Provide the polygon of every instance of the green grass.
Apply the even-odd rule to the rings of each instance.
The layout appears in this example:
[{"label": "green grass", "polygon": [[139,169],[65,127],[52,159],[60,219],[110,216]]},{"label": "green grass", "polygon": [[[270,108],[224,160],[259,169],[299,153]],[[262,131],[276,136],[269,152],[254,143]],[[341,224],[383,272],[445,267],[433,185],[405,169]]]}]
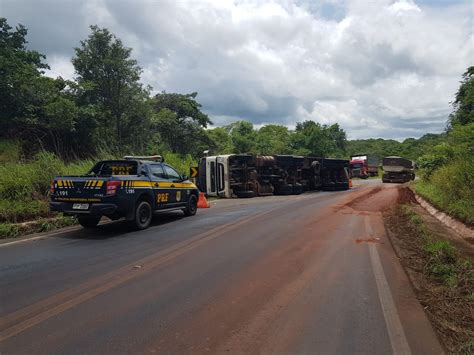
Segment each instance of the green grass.
[{"label": "green grass", "polygon": [[19,142],[18,141],[10,140],[0,140],[0,163],[9,162],[14,162],[19,161],[21,153],[21,147]]},{"label": "green grass", "polygon": [[471,262],[460,257],[455,249],[449,241],[436,239],[428,230],[422,219],[413,209],[410,205],[402,205],[401,208],[402,213],[407,219],[411,227],[422,240],[422,246],[426,261],[424,267],[424,271],[428,276],[442,282],[446,287],[455,288],[466,282],[467,279],[471,282],[474,278],[474,266]]},{"label": "green grass", "polygon": [[474,159],[469,159],[455,161],[448,165],[444,166],[433,172],[429,179],[424,179],[420,180],[415,183],[415,191],[421,196],[430,202],[439,209],[460,220],[472,226],[474,225]]},{"label": "green grass", "polygon": [[14,238],[22,235],[27,234],[45,232],[68,226],[76,224],[76,219],[71,217],[57,217],[59,218],[47,219],[39,219],[33,222],[26,224],[14,224],[8,223],[0,224],[0,239]]},{"label": "green grass", "polygon": [[190,167],[193,166],[197,166],[197,161],[191,155],[181,156],[177,154],[171,153],[164,153],[163,156],[165,160],[165,164],[166,163],[172,166],[180,172],[181,174],[189,176],[190,172]]},{"label": "green grass", "polygon": [[409,269],[419,274],[420,278],[415,283],[419,299],[429,315],[449,353],[458,354],[472,354],[473,346],[472,316],[469,311],[474,299],[474,265],[471,258],[463,255],[463,251],[459,249],[443,236],[427,226],[422,218],[409,203],[398,207],[397,225],[403,225],[404,229],[395,231],[400,235],[402,243],[401,248],[406,250],[402,255],[402,263]]},{"label": "green grass", "polygon": [[39,217],[47,217],[52,215],[49,211],[47,199],[50,187],[50,182],[53,177],[57,175],[78,175],[86,173],[94,163],[91,159],[67,164],[51,153],[41,152],[35,156],[33,160],[26,162],[7,162],[0,165],[0,223],[15,223],[35,219]]}]

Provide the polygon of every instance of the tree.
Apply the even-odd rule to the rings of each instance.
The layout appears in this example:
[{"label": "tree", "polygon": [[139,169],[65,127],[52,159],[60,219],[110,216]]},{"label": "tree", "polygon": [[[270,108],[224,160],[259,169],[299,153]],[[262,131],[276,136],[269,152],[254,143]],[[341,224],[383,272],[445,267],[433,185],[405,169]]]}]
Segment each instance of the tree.
[{"label": "tree", "polygon": [[45,56],[36,51],[26,49],[26,44],[27,28],[20,24],[14,31],[5,18],[0,18],[0,126],[1,132],[6,133],[8,129],[16,128],[20,124],[24,124],[27,120],[36,118],[38,114],[38,109],[42,106],[45,92],[52,86],[50,80],[43,80],[42,75],[45,69],[49,68],[47,64],[43,63]]},{"label": "tree", "polygon": [[234,146],[234,152],[239,154],[250,153],[254,153],[255,149],[255,143],[256,133],[251,122],[245,121],[237,121],[225,127],[228,131],[231,137],[233,148]]},{"label": "tree", "polygon": [[199,155],[211,145],[211,139],[206,133],[204,129],[207,125],[212,123],[209,117],[201,111],[201,105],[196,100],[197,93],[186,94],[170,93],[163,92],[156,95],[152,100],[152,106],[155,113],[153,121],[153,127],[158,133],[164,147],[170,150],[174,153],[185,154]]},{"label": "tree", "polygon": [[135,138],[129,128],[136,117],[135,113],[137,108],[141,111],[145,112],[143,105],[146,105],[147,92],[139,81],[142,69],[137,65],[137,61],[131,58],[132,49],[125,47],[120,39],[106,29],[102,29],[96,26],[91,26],[91,33],[86,40],[80,42],[81,46],[75,49],[75,56],[72,60],[75,69],[78,88],[77,92],[80,106],[93,105],[97,111],[96,119],[101,141],[117,146],[121,150]]},{"label": "tree", "polygon": [[256,149],[259,154],[288,154],[293,153],[290,144],[290,133],[287,127],[279,125],[270,124],[262,127],[257,131],[256,138]]},{"label": "tree", "polygon": [[330,156],[339,157],[343,156],[346,143],[346,135],[343,129],[341,129],[337,123],[330,126],[317,123],[309,120],[301,123],[297,123],[295,132],[291,138],[291,143],[296,152],[301,155],[308,155],[322,157],[326,157]]},{"label": "tree", "polygon": [[207,134],[211,143],[209,147],[210,151],[212,155],[227,154],[234,153],[234,148],[232,142],[231,136],[229,134],[228,130],[223,127],[218,127],[213,129],[207,130]]},{"label": "tree", "polygon": [[453,103],[454,111],[450,116],[448,123],[448,130],[452,128],[455,124],[464,125],[474,122],[474,66],[470,66],[463,75],[462,78],[461,84],[456,94],[455,99]]}]

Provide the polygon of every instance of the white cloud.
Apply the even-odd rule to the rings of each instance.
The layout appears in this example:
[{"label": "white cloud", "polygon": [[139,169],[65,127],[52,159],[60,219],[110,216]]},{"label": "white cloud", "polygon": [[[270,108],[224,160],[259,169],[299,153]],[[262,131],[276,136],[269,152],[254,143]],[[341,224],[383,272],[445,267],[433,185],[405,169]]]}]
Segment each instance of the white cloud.
[{"label": "white cloud", "polygon": [[[91,24],[107,27],[129,45],[144,70],[142,80],[158,91],[199,92],[198,99],[217,124],[224,124],[236,119],[249,119],[259,126],[263,123],[280,123],[293,127],[298,120],[313,119],[323,123],[340,123],[352,138],[376,136],[395,138],[421,135],[428,131],[440,131],[444,126],[450,110],[449,104],[459,84],[460,76],[474,60],[473,11],[470,2],[441,6],[431,6],[411,0],[358,0],[313,2],[304,0],[258,1],[124,1],[91,0],[64,7],[60,24],[67,23],[69,16],[74,26],[62,26],[60,34],[52,30],[56,20],[43,6],[50,0],[6,0],[5,13],[10,22],[21,21],[36,32],[31,41],[31,46],[46,53],[52,69],[51,74],[69,78],[72,72],[69,61],[73,53],[72,48],[87,36],[87,26]],[[55,14],[61,14],[61,5],[55,1]],[[53,34],[45,39],[41,33]]]}]

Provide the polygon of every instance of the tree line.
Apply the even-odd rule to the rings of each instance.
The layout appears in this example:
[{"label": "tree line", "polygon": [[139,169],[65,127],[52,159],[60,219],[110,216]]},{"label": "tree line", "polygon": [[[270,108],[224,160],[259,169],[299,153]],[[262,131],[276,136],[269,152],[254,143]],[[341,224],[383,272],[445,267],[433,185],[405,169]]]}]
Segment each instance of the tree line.
[{"label": "tree line", "polygon": [[45,70],[49,69],[45,55],[27,48],[27,28],[22,25],[12,28],[5,18],[0,18],[0,91],[0,136],[18,138],[27,152],[32,152],[42,149],[51,151],[64,158],[81,158],[93,156],[103,151],[119,154],[128,153],[146,154],[167,151],[184,155],[189,154],[196,157],[209,148],[213,153],[311,154],[323,156],[344,154],[347,134],[337,125],[323,125],[310,121],[298,123],[293,133],[281,125],[268,125],[256,130],[250,122],[241,120],[224,127],[207,129],[213,122],[202,110],[195,92],[187,94],[161,92],[151,96],[152,88],[141,83],[142,70],[132,55],[132,49],[124,46],[123,42],[107,29],[91,25],[89,36],[79,43],[71,60],[75,71],[74,81],[45,76]]},{"label": "tree line", "polygon": [[50,151],[67,160],[94,157],[105,151],[116,155],[129,154],[150,154],[168,152],[195,157],[201,156],[204,150],[210,150],[212,154],[241,153],[272,154],[292,154],[347,158],[350,154],[371,153],[381,156],[397,154],[415,159],[430,152],[433,148],[446,140],[448,132],[458,126],[472,122],[472,98],[465,86],[472,88],[473,67],[469,68],[465,75],[460,89],[453,104],[455,109],[449,120],[447,131],[441,134],[428,134],[419,139],[407,139],[403,141],[376,139],[347,141],[346,133],[338,124],[326,125],[311,121],[298,122],[293,131],[282,125],[270,124],[256,129],[251,122],[240,120],[223,127],[209,128],[212,124],[210,117],[202,111],[196,92],[187,94],[162,92],[152,95],[152,88],[141,83],[142,70],[132,55],[132,49],[125,46],[122,41],[107,29],[91,25],[88,37],[79,43],[71,60],[75,71],[75,79],[51,78],[44,74],[48,67],[45,55],[27,48],[27,28],[22,25],[12,28],[4,17],[0,19],[0,138],[7,139],[15,138],[20,141],[26,155],[42,150]]}]

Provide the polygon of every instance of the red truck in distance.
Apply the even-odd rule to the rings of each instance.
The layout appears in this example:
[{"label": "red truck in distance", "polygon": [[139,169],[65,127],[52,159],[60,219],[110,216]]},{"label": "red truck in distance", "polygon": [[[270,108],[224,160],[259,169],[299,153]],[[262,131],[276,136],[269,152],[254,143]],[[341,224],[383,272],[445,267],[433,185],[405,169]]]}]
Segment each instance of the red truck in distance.
[{"label": "red truck in distance", "polygon": [[379,158],[373,155],[363,154],[365,155],[352,155],[350,163],[350,171],[351,177],[357,177],[365,179],[371,176],[378,176],[378,172]]}]

